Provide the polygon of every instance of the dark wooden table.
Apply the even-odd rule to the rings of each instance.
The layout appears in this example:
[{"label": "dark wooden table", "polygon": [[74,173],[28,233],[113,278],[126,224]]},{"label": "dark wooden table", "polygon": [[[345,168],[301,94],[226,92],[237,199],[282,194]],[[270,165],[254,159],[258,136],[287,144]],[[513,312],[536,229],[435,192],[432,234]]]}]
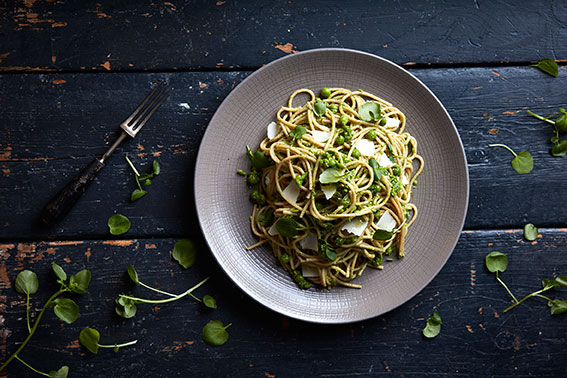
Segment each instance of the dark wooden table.
[{"label": "dark wooden table", "polygon": [[[5,360],[26,337],[25,298],[14,290],[14,278],[23,268],[37,272],[41,288],[32,298],[32,318],[56,287],[49,265],[55,261],[71,273],[88,267],[94,276],[87,295],[73,297],[80,306],[80,318],[68,326],[48,312],[21,357],[38,369],[48,371],[65,364],[71,367],[70,377],[232,377],[511,376],[567,376],[567,315],[551,316],[544,300],[533,299],[509,313],[502,312],[511,302],[502,288],[484,266],[484,256],[495,249],[509,254],[509,267],[502,277],[519,297],[539,288],[541,279],[567,273],[566,160],[549,155],[552,127],[529,116],[526,108],[547,115],[566,105],[567,73],[562,65],[556,79],[528,65],[544,57],[560,60],[567,57],[567,5],[560,1],[295,1],[100,1],[96,3],[53,1],[3,1],[0,8],[0,360]],[[200,233],[193,198],[193,171],[199,143],[210,118],[225,96],[255,69],[281,56],[318,47],[347,47],[374,53],[400,64],[428,85],[445,105],[458,128],[466,150],[471,182],[471,196],[465,227],[455,251],[443,270],[420,294],[392,312],[360,323],[336,326],[314,325],[286,318],[258,304],[237,288],[216,264]],[[117,126],[143,98],[155,80],[169,83],[175,90],[137,138],[121,145],[91,187],[64,221],[52,228],[41,227],[36,219],[47,200],[118,135]],[[212,277],[201,292],[215,296],[220,308],[210,311],[191,299],[160,306],[139,306],[136,318],[125,321],[114,314],[114,298],[121,292],[147,293],[129,283],[124,269],[133,263],[145,282],[171,292],[181,292],[207,275]],[[153,182],[146,197],[132,204],[127,198],[136,185],[123,156],[128,155],[145,171],[157,158],[163,171]],[[86,326],[97,328],[107,344],[137,338],[138,344],[118,351],[102,350],[94,356],[78,345],[78,333]],[[534,172],[518,176],[509,165],[512,156],[503,149],[488,149],[489,143],[505,143],[517,150],[529,150],[535,158]],[[174,243],[181,238],[191,238],[200,249],[196,266],[184,271],[170,256]],[[201,329],[210,319],[232,322],[229,341],[222,347],[209,347],[201,338]],[[116,211],[130,217],[132,229],[120,237],[111,237],[105,222]],[[442,332],[430,341],[420,335],[425,321],[436,310],[443,316]],[[14,360],[0,377],[33,377],[33,373]],[[522,226],[529,222],[539,226],[541,236],[532,243],[523,240]],[[564,290],[549,295],[567,298]]]}]

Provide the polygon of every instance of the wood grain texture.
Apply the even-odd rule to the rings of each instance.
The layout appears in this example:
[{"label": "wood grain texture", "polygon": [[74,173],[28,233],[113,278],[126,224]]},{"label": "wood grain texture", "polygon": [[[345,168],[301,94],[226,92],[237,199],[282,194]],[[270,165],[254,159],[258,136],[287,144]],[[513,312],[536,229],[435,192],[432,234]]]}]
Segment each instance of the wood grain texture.
[{"label": "wood grain texture", "polygon": [[39,70],[72,71],[177,70],[256,68],[286,54],[321,47],[342,47],[358,49],[378,54],[401,64],[443,64],[529,62],[545,57],[561,59],[567,58],[567,47],[563,42],[567,37],[567,8],[562,1],[544,0],[526,2],[494,1],[370,1],[366,0],[256,1],[157,1],[153,2],[101,1],[87,5],[58,1],[12,1],[0,2],[0,69],[14,72]]},{"label": "wood grain texture", "polygon": [[[93,278],[87,295],[74,297],[79,305],[81,316],[73,325],[64,325],[50,312],[44,318],[37,333],[21,356],[45,371],[67,363],[74,377],[129,377],[143,371],[145,377],[171,377],[191,375],[201,377],[290,377],[374,377],[390,373],[404,377],[443,376],[558,377],[566,374],[564,342],[567,331],[566,315],[551,316],[545,301],[535,298],[507,314],[502,311],[511,303],[505,291],[484,267],[484,257],[489,251],[498,250],[509,254],[509,268],[501,277],[518,296],[523,296],[540,287],[540,279],[567,273],[564,245],[567,241],[567,230],[542,229],[535,243],[525,242],[519,230],[504,230],[464,232],[451,258],[437,277],[417,296],[397,309],[383,316],[350,325],[327,326],[310,324],[283,317],[255,302],[233,285],[216,264],[200,238],[194,238],[199,248],[199,259],[195,266],[185,271],[169,256],[175,239],[113,240],[23,243],[13,242],[0,245],[0,298],[2,330],[0,334],[0,358],[4,359],[25,336],[25,307],[23,298],[12,287],[18,271],[29,269],[36,271],[40,281],[40,291],[32,297],[32,307],[37,309],[56,287],[49,265],[55,261],[70,273],[86,268],[93,269]],[[142,297],[155,297],[151,292],[130,283],[124,271],[129,263],[136,266],[142,282],[172,292],[181,292],[206,276],[212,278],[196,295],[209,294],[217,298],[218,310],[209,310],[189,298],[165,306],[139,305],[137,317],[129,320],[120,319],[113,312],[113,300],[118,293],[133,291]],[[102,333],[101,344],[139,339],[138,345],[115,352],[102,349],[97,356],[89,354],[79,346],[77,339],[81,328],[96,327]],[[229,342],[220,348],[209,347],[201,340],[201,329],[211,319],[232,323]],[[420,335],[425,321],[436,310],[443,318],[442,331],[437,338],[428,341]],[[16,362],[7,367],[7,377],[33,377],[31,373]],[[548,295],[555,298],[567,298],[564,291],[554,291]]]},{"label": "wood grain texture", "polygon": [[[0,142],[0,209],[0,238],[14,240],[57,238],[104,238],[107,234],[106,220],[114,212],[121,212],[134,221],[130,237],[195,235],[199,233],[193,201],[193,168],[200,141],[212,114],[232,88],[247,76],[246,72],[211,72],[205,73],[147,74],[62,74],[0,75],[0,131],[5,137]],[[528,108],[547,115],[564,105],[563,90],[567,80],[562,69],[559,78],[552,78],[533,68],[499,68],[417,69],[410,71],[429,86],[447,108],[459,131],[466,150],[471,180],[470,206],[465,229],[520,227],[529,222],[544,227],[563,227],[567,192],[561,173],[565,168],[565,159],[552,157],[549,152],[552,127],[525,114]],[[111,158],[88,191],[63,222],[52,228],[38,227],[36,220],[41,209],[56,192],[94,157],[101,155],[118,134],[118,125],[144,97],[155,79],[168,82],[175,90],[135,140],[125,142]],[[124,157],[127,153],[142,170],[150,170],[152,160],[157,158],[164,169],[148,189],[149,194],[134,204],[128,201],[131,191],[137,187]],[[517,175],[510,166],[512,155],[505,150],[487,148],[489,143],[505,143],[517,151],[527,149],[535,158],[535,169],[530,175]]]}]

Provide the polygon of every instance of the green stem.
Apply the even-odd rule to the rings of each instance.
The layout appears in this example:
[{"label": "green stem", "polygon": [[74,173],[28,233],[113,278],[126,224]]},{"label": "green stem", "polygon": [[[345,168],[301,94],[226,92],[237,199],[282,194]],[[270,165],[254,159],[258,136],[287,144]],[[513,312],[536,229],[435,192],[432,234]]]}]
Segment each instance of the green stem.
[{"label": "green stem", "polygon": [[138,281],[139,284],[144,287],[158,293],[172,297],[176,297],[177,295],[178,294],[174,294],[157,289],[150,286],[140,281]]},{"label": "green stem", "polygon": [[124,347],[136,344],[138,341],[139,340],[135,340],[133,341],[132,341],[120,344],[110,345],[104,345],[98,344],[98,347],[103,348],[117,348]]},{"label": "green stem", "polygon": [[491,144],[487,146],[490,147],[502,147],[508,150],[515,156],[517,156],[517,155],[512,149],[507,146],[503,144]]},{"label": "green stem", "polygon": [[528,113],[536,118],[549,123],[553,125],[555,124],[555,122],[548,119],[549,118],[556,115],[561,114],[559,113],[553,114],[548,117],[543,117],[534,113],[529,110],[527,110]]},{"label": "green stem", "polygon": [[512,309],[520,304],[527,299],[540,294],[545,291],[545,289],[541,289],[541,290],[534,292],[528,295],[522,299],[518,302],[510,306],[504,310],[504,313]]},{"label": "green stem", "polygon": [[41,375],[49,377],[49,374],[42,372],[34,368],[28,364],[16,355],[15,358],[16,359],[22,363],[22,364],[30,369],[35,372]]},{"label": "green stem", "polygon": [[29,313],[30,309],[29,302],[29,293],[27,293],[26,304],[26,316],[28,332],[29,333],[31,332],[30,319]]},{"label": "green stem", "polygon": [[496,277],[497,281],[505,288],[509,295],[513,298],[516,303],[518,303],[518,301],[517,299],[509,289],[505,283],[498,277],[498,273],[497,271]]},{"label": "green stem", "polygon": [[127,162],[130,166],[131,168],[134,172],[136,176],[136,177],[140,176],[139,172],[137,170],[134,166],[133,164],[127,156],[125,156],[125,158]]},{"label": "green stem", "polygon": [[207,281],[208,281],[209,277],[207,277],[196,285],[186,291],[185,292],[170,298],[161,300],[152,300],[140,298],[124,295],[120,295],[120,297],[128,299],[135,301],[139,303],[147,303],[158,304],[170,302],[177,300],[187,295],[191,294],[191,292],[195,290],[202,285]]},{"label": "green stem", "polygon": [[0,371],[2,371],[13,359],[17,357],[18,353],[25,347],[35,332],[44,313],[53,300],[66,291],[69,290],[65,288],[61,289],[51,296],[48,300],[44,305],[41,311],[38,315],[30,332],[26,338],[22,343],[18,349],[0,366]]},{"label": "green stem", "polygon": [[545,299],[549,301],[553,301],[551,299],[545,296],[540,294],[535,294],[537,295],[533,295],[544,299]]}]

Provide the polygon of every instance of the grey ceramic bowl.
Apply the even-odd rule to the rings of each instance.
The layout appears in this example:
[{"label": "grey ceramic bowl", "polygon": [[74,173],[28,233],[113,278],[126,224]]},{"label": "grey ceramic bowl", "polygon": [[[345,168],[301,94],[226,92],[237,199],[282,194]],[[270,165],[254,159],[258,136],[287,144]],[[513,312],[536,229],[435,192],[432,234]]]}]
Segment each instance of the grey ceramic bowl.
[{"label": "grey ceramic bowl", "polygon": [[[417,294],[435,277],[452,253],[462,229],[467,209],[469,188],[467,164],[461,141],[450,116],[432,92],[414,76],[392,62],[364,52],[342,49],[317,49],[286,56],[259,69],[235,88],[223,102],[211,120],[201,143],[195,170],[195,200],[201,227],[213,255],[232,281],[254,299],[275,311],[294,318],[317,323],[347,323],[374,317],[396,308]],[[406,258],[386,264],[383,271],[368,269],[355,282],[362,285],[362,290],[337,287],[330,290],[313,288],[305,291],[300,290],[276,261],[268,245],[247,252],[246,247],[257,241],[250,229],[249,222],[252,206],[248,199],[248,189],[243,178],[235,173],[237,169],[249,170],[249,162],[245,154],[245,145],[255,149],[266,134],[266,127],[294,90],[305,87],[317,92],[323,87],[362,88],[391,102],[405,113],[408,120],[406,129],[418,140],[418,151],[425,159],[425,168],[413,193],[412,201],[419,209],[418,218],[409,230],[406,243]]]}]

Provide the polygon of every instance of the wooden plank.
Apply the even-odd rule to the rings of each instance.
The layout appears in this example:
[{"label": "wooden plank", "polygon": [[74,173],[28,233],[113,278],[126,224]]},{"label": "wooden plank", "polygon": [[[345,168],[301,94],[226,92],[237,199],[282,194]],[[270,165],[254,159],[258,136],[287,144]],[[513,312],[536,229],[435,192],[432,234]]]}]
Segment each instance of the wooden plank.
[{"label": "wooden plank", "polygon": [[[199,144],[209,119],[222,100],[248,73],[238,72],[211,72],[205,73],[146,74],[0,75],[0,132],[5,136],[0,142],[0,209],[0,239],[104,238],[107,233],[106,221],[111,212],[121,211],[135,221],[131,237],[195,235],[198,231],[193,201],[193,168]],[[471,193],[466,229],[509,227],[518,228],[528,221],[542,227],[563,227],[562,218],[567,210],[564,199],[567,195],[561,173],[566,160],[548,155],[552,127],[525,114],[526,107],[547,115],[564,105],[562,94],[567,80],[562,69],[558,78],[549,77],[534,68],[504,68],[421,69],[411,71],[434,91],[447,108],[461,134],[470,167]],[[84,197],[64,222],[52,229],[40,228],[36,223],[37,215],[48,199],[94,157],[100,155],[117,134],[117,126],[146,94],[152,80],[167,81],[176,89],[136,139],[121,146]],[[158,159],[163,167],[162,173],[149,188],[150,196],[132,205],[126,200],[136,185],[124,159],[125,154],[131,155],[142,169],[149,169],[152,159]],[[527,149],[534,155],[535,169],[530,175],[517,175],[509,165],[512,155],[505,150],[487,148],[489,143],[505,143],[517,150]]]},{"label": "wooden plank", "polygon": [[79,7],[70,2],[10,1],[0,3],[0,69],[14,71],[51,70],[55,71],[166,70],[256,68],[286,54],[320,47],[346,47],[372,52],[401,64],[441,64],[529,62],[545,57],[564,60],[567,55],[567,47],[563,42],[567,37],[567,30],[563,22],[567,17],[567,9],[550,0],[525,2],[493,1],[464,1],[441,3],[432,0],[416,2],[408,0],[372,2],[361,0],[319,0],[304,2],[275,1],[271,2],[196,1],[118,2],[106,0]]},{"label": "wooden plank", "polygon": [[[542,229],[540,238],[534,243],[525,242],[520,231],[506,230],[464,232],[451,258],[436,278],[417,296],[397,309],[380,317],[349,325],[326,326],[304,323],[281,316],[255,302],[233,285],[216,264],[198,237],[199,261],[185,272],[169,257],[175,240],[165,239],[20,243],[8,242],[0,246],[0,304],[1,308],[0,359],[4,360],[26,336],[24,298],[15,292],[12,282],[21,269],[33,269],[39,276],[40,290],[31,300],[32,308],[37,309],[56,287],[50,268],[52,261],[61,264],[70,274],[86,267],[92,270],[93,278],[87,295],[73,297],[79,304],[81,315],[73,325],[64,325],[50,312],[44,317],[36,335],[20,357],[45,371],[68,363],[73,376],[103,377],[133,376],[142,371],[149,377],[177,376],[183,370],[199,377],[318,376],[346,377],[359,376],[375,376],[391,373],[408,377],[433,376],[564,376],[566,353],[562,348],[567,330],[566,315],[551,316],[544,300],[533,298],[508,314],[502,311],[511,303],[504,289],[484,267],[484,255],[495,249],[509,254],[509,268],[500,276],[517,296],[521,297],[540,287],[540,280],[567,272],[564,246],[567,242],[566,230]],[[159,307],[139,305],[138,314],[133,320],[123,320],[113,314],[113,300],[118,293],[134,290],[139,296],[153,297],[147,290],[130,284],[124,270],[129,263],[135,265],[144,283],[173,292],[181,292],[206,276],[212,279],[196,293],[201,296],[207,293],[215,297],[220,308],[208,311],[193,300],[183,300]],[[137,338],[139,343],[116,353],[102,349],[97,356],[89,354],[76,343],[80,330],[88,326],[97,328],[102,334],[101,342],[113,343]],[[232,323],[229,342],[220,348],[209,347],[201,340],[201,329],[211,318]],[[420,335],[425,321],[436,310],[443,318],[442,331],[436,339],[426,340]],[[30,377],[35,376],[16,362],[7,367],[7,377]],[[548,293],[551,298],[567,298],[562,290]]]}]

